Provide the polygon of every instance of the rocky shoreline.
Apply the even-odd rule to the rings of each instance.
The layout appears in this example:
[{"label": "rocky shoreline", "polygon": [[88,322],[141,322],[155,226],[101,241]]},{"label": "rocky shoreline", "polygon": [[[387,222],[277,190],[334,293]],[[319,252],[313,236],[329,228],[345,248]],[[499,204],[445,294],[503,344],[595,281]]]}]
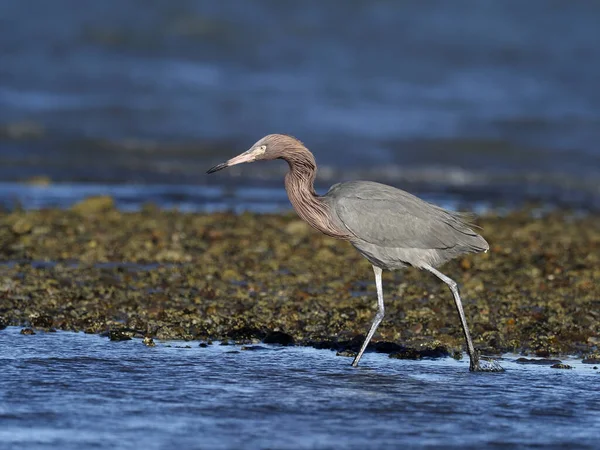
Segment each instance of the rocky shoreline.
[{"label": "rocky shoreline", "polygon": [[[251,343],[259,342],[308,345],[351,353],[359,345],[377,308],[371,266],[348,244],[318,234],[293,215],[236,214],[188,214],[148,207],[134,214],[117,211],[110,198],[92,198],[67,210],[16,211],[0,215],[0,328],[12,325],[50,330],[55,329],[103,333],[115,340],[137,337]],[[600,216],[558,211],[542,214],[529,209],[502,215],[487,214],[477,221],[491,246],[490,253],[463,257],[444,266],[444,272],[460,283],[465,309],[476,347],[486,355],[513,352],[546,357],[569,354],[598,359],[600,331]],[[383,274],[387,313],[373,341],[373,350],[412,358],[457,355],[463,347],[463,337],[449,290],[431,275],[414,269]]]}]

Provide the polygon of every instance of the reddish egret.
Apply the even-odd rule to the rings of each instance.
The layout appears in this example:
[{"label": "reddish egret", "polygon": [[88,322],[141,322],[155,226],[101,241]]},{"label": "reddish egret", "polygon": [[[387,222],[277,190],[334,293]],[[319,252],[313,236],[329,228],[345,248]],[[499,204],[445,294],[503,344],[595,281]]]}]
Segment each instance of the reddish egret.
[{"label": "reddish egret", "polygon": [[444,282],[451,290],[460,319],[469,354],[471,371],[489,371],[502,370],[499,366],[492,364],[480,365],[479,358],[471,339],[456,282],[435,268],[462,254],[487,252],[489,246],[485,239],[472,230],[460,214],[448,211],[420,199],[406,192],[390,186],[370,181],[354,181],[336,184],[322,197],[313,190],[317,167],[313,154],[298,140],[288,135],[272,134],[261,139],[245,152],[207,171],[211,173],[238,164],[265,160],[284,159],[289,165],[289,171],[285,177],[285,187],[292,205],[299,216],[315,229],[331,237],[348,241],[373,265],[378,301],[378,310],[362,346],[351,364],[357,366],[374,333],[384,316],[384,303],[382,287],[382,270],[393,270],[410,266],[427,270]]}]

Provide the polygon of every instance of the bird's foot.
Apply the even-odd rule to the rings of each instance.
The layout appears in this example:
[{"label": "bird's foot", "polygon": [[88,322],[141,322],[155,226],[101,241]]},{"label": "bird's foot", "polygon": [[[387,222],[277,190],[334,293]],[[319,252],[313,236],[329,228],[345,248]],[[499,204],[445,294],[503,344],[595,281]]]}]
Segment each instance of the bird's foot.
[{"label": "bird's foot", "polygon": [[472,358],[470,364],[470,371],[475,372],[503,372],[506,370],[501,367],[497,361],[490,357],[479,357],[475,359]]}]

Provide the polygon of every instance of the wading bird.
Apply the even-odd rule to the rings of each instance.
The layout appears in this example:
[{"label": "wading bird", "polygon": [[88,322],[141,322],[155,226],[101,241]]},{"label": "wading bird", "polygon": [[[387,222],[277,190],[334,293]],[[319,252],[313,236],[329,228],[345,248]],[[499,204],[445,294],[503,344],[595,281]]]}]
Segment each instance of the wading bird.
[{"label": "wading bird", "polygon": [[313,190],[317,167],[313,154],[297,139],[288,135],[270,134],[259,140],[247,151],[208,170],[209,174],[237,164],[266,160],[283,159],[289,164],[289,171],[285,177],[285,187],[292,206],[300,217],[315,229],[333,238],[349,241],[373,266],[378,300],[378,309],[364,342],[351,365],[357,366],[374,333],[384,316],[384,303],[382,285],[382,270],[394,270],[410,266],[427,270],[444,282],[451,290],[460,319],[469,354],[471,371],[491,371],[502,370],[498,365],[486,363],[483,368],[471,339],[456,282],[435,268],[460,255],[470,253],[487,252],[489,246],[485,239],[472,230],[461,214],[445,210],[397,188],[371,181],[353,181],[335,184],[325,195],[320,196]]}]

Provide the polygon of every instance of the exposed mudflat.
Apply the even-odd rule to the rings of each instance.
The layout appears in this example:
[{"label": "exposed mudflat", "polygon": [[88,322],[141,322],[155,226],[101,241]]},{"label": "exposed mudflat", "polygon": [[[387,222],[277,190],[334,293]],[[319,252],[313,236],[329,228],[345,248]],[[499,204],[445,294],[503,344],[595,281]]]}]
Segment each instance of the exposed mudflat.
[{"label": "exposed mudflat", "polygon": [[[92,198],[68,210],[17,211],[0,217],[0,324],[109,334],[114,339],[143,336],[165,339],[218,339],[254,344],[267,337],[273,342],[294,343],[341,350],[354,349],[362,339],[375,313],[376,299],[371,267],[349,244],[324,237],[292,215],[232,214],[185,214],[148,207],[138,213],[124,213],[113,208],[110,198]],[[522,352],[544,356],[566,354],[597,356],[600,331],[600,217],[557,211],[540,216],[530,209],[502,216],[486,215],[478,221],[492,248],[488,254],[470,255],[445,265],[443,271],[460,283],[467,318],[477,347],[484,353]],[[373,349],[413,357],[451,354],[460,351],[464,340],[449,290],[431,275],[414,269],[384,274],[386,316],[373,340]]]}]

